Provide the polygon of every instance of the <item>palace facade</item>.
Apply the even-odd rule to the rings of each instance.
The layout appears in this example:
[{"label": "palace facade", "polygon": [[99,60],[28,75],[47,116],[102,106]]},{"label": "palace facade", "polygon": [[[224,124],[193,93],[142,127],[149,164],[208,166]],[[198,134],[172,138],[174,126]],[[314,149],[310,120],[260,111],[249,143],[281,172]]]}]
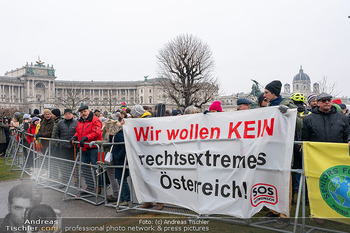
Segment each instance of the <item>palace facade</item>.
[{"label": "palace facade", "polygon": [[[39,59],[35,64],[31,63],[12,71],[6,72],[4,76],[0,76],[0,103],[2,108],[15,108],[20,109],[25,112],[33,113],[33,109],[39,109],[41,113],[45,108],[58,108],[62,111],[65,107],[77,110],[81,104],[88,105],[90,109],[97,109],[109,112],[114,111],[120,108],[122,102],[126,102],[127,106],[131,107],[136,104],[146,105],[152,107],[158,103],[162,103],[166,104],[168,110],[177,109],[176,105],[166,94],[160,83],[161,78],[148,79],[146,76],[143,81],[71,81],[57,80],[53,66],[46,65]],[[217,96],[217,94],[213,96],[213,101]],[[212,101],[210,101],[206,107],[208,107]]]}]

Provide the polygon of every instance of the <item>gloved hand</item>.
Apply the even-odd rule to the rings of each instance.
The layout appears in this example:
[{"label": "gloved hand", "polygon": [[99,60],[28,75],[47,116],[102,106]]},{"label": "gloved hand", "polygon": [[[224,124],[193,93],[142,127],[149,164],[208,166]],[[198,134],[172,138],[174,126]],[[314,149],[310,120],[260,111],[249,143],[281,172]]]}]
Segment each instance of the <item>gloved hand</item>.
[{"label": "gloved hand", "polygon": [[301,105],[299,106],[298,106],[297,110],[300,114],[300,112],[304,112],[305,111],[305,107]]},{"label": "gloved hand", "polygon": [[205,114],[206,114],[210,112],[209,110],[206,110],[202,113]]},{"label": "gloved hand", "polygon": [[42,133],[36,133],[38,134],[34,135],[35,139],[36,139],[40,137],[42,137]]},{"label": "gloved hand", "polygon": [[74,141],[78,140],[78,137],[77,136],[73,136],[70,140],[70,142],[73,146],[74,145]]},{"label": "gloved hand", "polygon": [[85,135],[80,141],[80,147],[84,147],[86,145],[84,143],[89,140],[88,139]]},{"label": "gloved hand", "polygon": [[280,105],[278,109],[279,109],[281,113],[286,113],[289,108],[288,107],[284,105]]}]

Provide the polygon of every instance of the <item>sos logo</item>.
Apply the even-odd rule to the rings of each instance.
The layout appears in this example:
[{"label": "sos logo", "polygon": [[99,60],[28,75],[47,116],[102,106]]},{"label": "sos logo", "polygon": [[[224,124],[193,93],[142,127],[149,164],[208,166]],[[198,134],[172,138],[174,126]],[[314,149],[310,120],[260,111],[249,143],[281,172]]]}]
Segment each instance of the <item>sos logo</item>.
[{"label": "sos logo", "polygon": [[251,190],[251,194],[250,198],[252,206],[256,207],[257,206],[262,203],[266,203],[275,205],[278,201],[278,199],[277,190],[275,186],[267,184],[259,183],[253,186]]}]

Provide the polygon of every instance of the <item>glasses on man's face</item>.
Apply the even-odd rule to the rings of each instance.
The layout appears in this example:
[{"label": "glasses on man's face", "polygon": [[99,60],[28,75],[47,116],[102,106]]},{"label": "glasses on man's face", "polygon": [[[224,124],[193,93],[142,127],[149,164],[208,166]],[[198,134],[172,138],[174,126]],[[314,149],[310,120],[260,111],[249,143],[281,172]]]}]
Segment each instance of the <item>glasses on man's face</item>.
[{"label": "glasses on man's face", "polygon": [[327,102],[331,102],[331,99],[322,99],[321,102],[323,103]]},{"label": "glasses on man's face", "polygon": [[264,94],[266,94],[266,95],[272,92],[269,91],[265,91]]}]

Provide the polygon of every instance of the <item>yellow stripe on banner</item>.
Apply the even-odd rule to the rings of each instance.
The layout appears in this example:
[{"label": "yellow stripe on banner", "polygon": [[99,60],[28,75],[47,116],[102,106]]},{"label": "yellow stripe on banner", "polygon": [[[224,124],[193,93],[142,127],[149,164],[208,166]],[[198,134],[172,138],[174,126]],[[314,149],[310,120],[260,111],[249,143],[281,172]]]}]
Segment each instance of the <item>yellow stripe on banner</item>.
[{"label": "yellow stripe on banner", "polygon": [[332,143],[310,142],[304,142],[303,145],[305,170],[305,174],[307,179],[307,184],[311,215],[310,216],[320,218],[338,218],[336,220],[350,224],[350,166],[349,145],[344,143]]}]

